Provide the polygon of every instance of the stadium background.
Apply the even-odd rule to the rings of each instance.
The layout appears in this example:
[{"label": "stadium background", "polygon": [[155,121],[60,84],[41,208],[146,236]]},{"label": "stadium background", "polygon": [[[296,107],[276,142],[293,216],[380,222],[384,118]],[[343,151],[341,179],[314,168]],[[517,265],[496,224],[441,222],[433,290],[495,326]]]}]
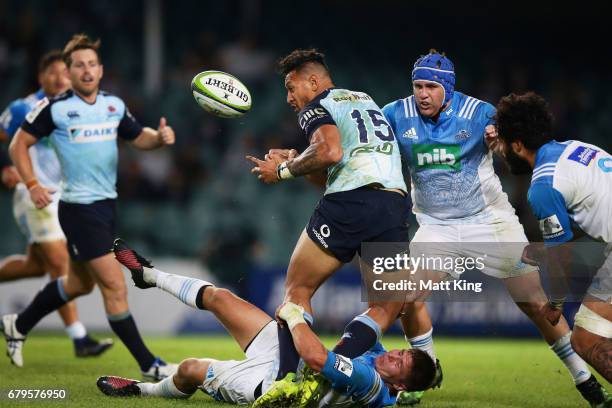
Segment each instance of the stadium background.
[{"label": "stadium background", "polygon": [[[537,90],[551,100],[559,140],[578,138],[610,149],[611,66],[606,15],[595,5],[565,9],[555,2],[514,2],[480,5],[475,2],[325,1],[293,2],[269,1],[141,1],[105,2],[0,0],[0,105],[36,90],[36,63],[42,52],[63,46],[73,33],[84,32],[102,39],[101,57],[106,71],[101,87],[122,97],[140,122],[153,126],[163,114],[178,134],[175,147],[154,152],[139,152],[122,145],[119,172],[119,232],[130,244],[158,261],[162,269],[198,276],[210,276],[271,311],[282,295],[282,279],[293,245],[322,192],[300,180],[264,187],[250,173],[244,154],[262,155],[269,147],[297,147],[300,151],[307,143],[300,135],[295,115],[286,105],[282,80],[273,71],[274,60],[295,48],[315,46],[326,53],[336,85],[368,92],[381,105],[411,93],[409,75],[413,61],[432,47],[445,51],[456,65],[457,89],[492,103],[511,91]],[[471,304],[433,306],[436,334],[535,336],[536,331],[502,293],[499,299]],[[252,111],[239,120],[223,120],[204,113],[194,102],[188,87],[192,76],[205,69],[219,69],[236,75],[250,88],[254,103]],[[145,332],[207,331],[220,328],[209,319],[167,298],[130,291],[131,308]],[[316,299],[317,323],[322,330],[337,331],[361,308],[358,272],[349,268],[323,287]],[[0,256],[22,252],[25,244],[11,216],[11,191],[0,190]],[[528,179],[509,176],[503,166],[497,166],[505,188],[531,239],[538,239],[538,231],[524,200]],[[43,280],[0,285],[0,313],[21,309]],[[78,300],[83,321],[90,327],[108,330],[98,296]],[[61,328],[58,317],[46,318],[43,328]],[[150,310],[164,311],[164,320]]]}]

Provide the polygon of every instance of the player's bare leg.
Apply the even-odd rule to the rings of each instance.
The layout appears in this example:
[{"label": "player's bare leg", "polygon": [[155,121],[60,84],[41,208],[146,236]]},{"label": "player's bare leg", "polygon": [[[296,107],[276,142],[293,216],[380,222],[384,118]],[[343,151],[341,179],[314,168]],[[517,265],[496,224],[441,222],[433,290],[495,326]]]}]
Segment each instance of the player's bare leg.
[{"label": "player's bare leg", "polygon": [[26,255],[12,255],[5,258],[0,261],[0,282],[6,282],[26,278],[39,277],[45,275],[45,270],[41,260],[34,251],[33,245],[31,244],[27,246]]},{"label": "player's bare leg", "polygon": [[612,382],[612,340],[609,335],[612,329],[612,305],[610,304],[587,297],[581,306],[581,309],[576,316],[576,320],[571,339],[571,343],[575,351],[601,375],[609,382]]},{"label": "player's bare leg", "polygon": [[237,296],[227,289],[210,286],[204,290],[202,297],[202,303],[205,309],[211,311],[244,351],[246,348],[255,337],[272,319],[269,315],[257,307]]},{"label": "player's bare leg", "polygon": [[503,279],[503,281],[509,293],[517,305],[534,323],[537,327],[547,343],[551,345],[570,332],[569,325],[563,316],[558,324],[554,326],[547,320],[541,310],[548,300],[543,290],[538,272],[534,271],[521,276]]},{"label": "player's bare leg", "polygon": [[311,299],[318,288],[336,271],[344,264],[329,253],[324,250],[307,235],[306,231],[303,230],[297,242],[289,263],[285,285],[285,295],[284,302],[292,302],[301,306],[310,314],[312,314]]}]

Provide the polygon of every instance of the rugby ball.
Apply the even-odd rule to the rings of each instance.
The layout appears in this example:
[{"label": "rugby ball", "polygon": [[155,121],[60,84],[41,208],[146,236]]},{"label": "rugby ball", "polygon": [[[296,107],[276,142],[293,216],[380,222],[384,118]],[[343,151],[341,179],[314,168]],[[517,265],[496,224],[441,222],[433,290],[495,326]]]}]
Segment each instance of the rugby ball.
[{"label": "rugby ball", "polygon": [[197,103],[205,110],[217,116],[225,118],[233,118],[241,116],[251,108],[251,96],[249,91],[245,85],[235,77],[229,74],[219,71],[205,71],[196,75],[191,82],[191,87],[193,95]]}]

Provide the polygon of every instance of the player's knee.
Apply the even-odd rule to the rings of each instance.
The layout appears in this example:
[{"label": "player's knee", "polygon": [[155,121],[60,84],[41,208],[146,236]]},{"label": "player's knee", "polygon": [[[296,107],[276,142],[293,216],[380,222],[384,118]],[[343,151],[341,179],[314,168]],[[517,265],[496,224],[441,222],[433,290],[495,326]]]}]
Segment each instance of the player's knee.
[{"label": "player's knee", "polygon": [[68,260],[68,255],[64,253],[55,252],[47,256],[47,267],[49,268],[49,272],[51,276],[56,277],[62,276],[67,273],[67,269],[69,258]]},{"label": "player's knee", "polygon": [[177,372],[177,376],[180,381],[184,383],[200,385],[201,381],[201,367],[202,363],[197,359],[193,358],[189,358],[182,361],[179,365]]},{"label": "player's knee", "polygon": [[127,298],[127,288],[124,280],[122,279],[117,281],[107,282],[101,282],[101,290],[103,295],[105,299],[126,300]]},{"label": "player's knee", "polygon": [[92,292],[94,287],[94,282],[86,282],[70,280],[64,283],[64,291],[67,296],[71,299],[81,296],[86,295]]},{"label": "player's knee", "polygon": [[396,321],[400,314],[402,310],[402,303],[396,302],[385,302],[383,303],[371,303],[366,314],[374,320],[384,331],[392,324]]},{"label": "player's knee", "polygon": [[418,301],[416,302],[408,302],[403,305],[402,313],[405,315],[410,316],[410,317],[415,316],[420,313],[425,309],[425,303],[423,302]]},{"label": "player's knee", "polygon": [[541,315],[542,315],[542,311],[541,311],[543,304],[536,302],[517,302],[516,304],[522,312],[530,318],[532,319]]},{"label": "player's knee", "polygon": [[214,287],[206,304],[206,308],[211,311],[217,310],[221,310],[227,307],[234,301],[235,301],[236,297],[230,290],[223,288],[218,288]]}]

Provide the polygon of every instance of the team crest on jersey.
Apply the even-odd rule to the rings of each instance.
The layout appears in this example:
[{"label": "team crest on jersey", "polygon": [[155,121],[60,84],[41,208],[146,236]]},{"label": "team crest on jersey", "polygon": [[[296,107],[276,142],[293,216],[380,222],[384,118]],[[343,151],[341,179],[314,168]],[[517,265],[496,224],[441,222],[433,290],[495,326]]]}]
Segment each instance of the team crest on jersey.
[{"label": "team crest on jersey", "polygon": [[594,149],[584,146],[578,146],[568,157],[569,160],[575,161],[585,166],[589,166],[594,159],[598,152],[598,150]]},{"label": "team crest on jersey", "polygon": [[49,105],[49,99],[46,97],[38,101],[33,110],[29,112],[26,116],[26,121],[31,124],[32,124],[45,107]]},{"label": "team crest on jersey", "polygon": [[560,236],[564,234],[565,232],[556,215],[554,214],[550,216],[543,219],[539,220],[539,226],[544,239],[552,239]]},{"label": "team crest on jersey", "polygon": [[336,359],[334,363],[334,369],[340,372],[350,378],[353,372],[353,365],[350,359],[347,358],[341,355],[336,354]]},{"label": "team crest on jersey", "polygon": [[470,133],[467,130],[463,129],[462,129],[455,135],[455,139],[458,141],[462,141],[466,140],[470,137]]}]

